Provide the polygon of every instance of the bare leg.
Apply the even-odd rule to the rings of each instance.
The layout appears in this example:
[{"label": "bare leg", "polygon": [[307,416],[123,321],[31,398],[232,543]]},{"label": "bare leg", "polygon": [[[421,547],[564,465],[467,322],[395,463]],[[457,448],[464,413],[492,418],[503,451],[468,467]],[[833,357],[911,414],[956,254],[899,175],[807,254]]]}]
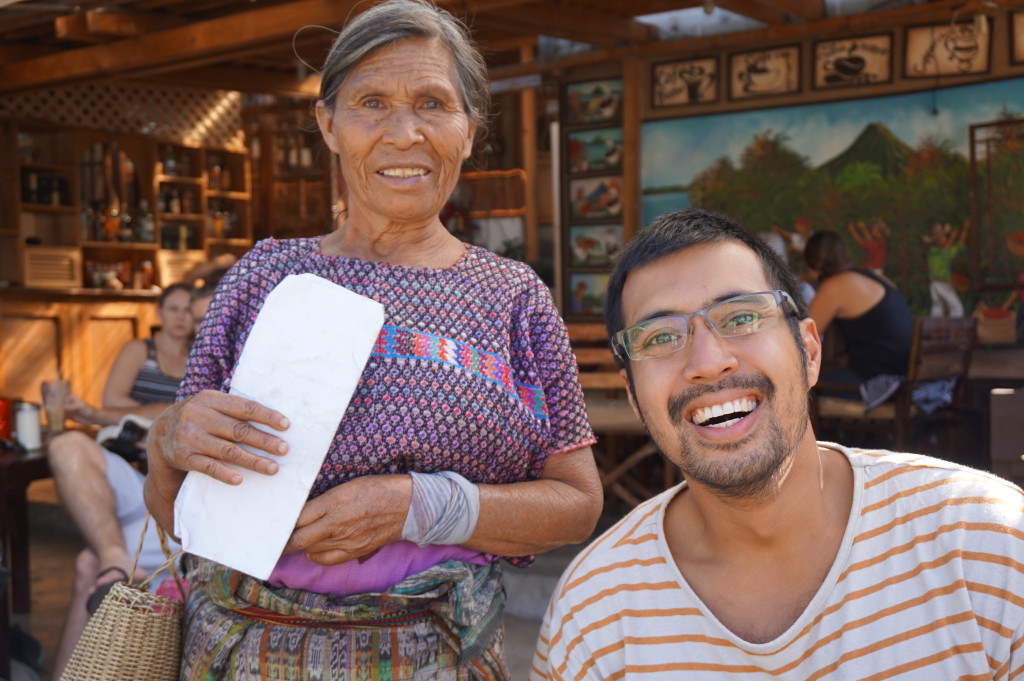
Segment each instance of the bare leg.
[{"label": "bare leg", "polygon": [[99,559],[93,551],[87,548],[80,552],[75,561],[75,578],[72,596],[55,657],[52,678],[59,681],[71,657],[73,650],[85,627],[89,618],[86,608],[86,601],[94,589],[95,581],[100,569]]},{"label": "bare leg", "polygon": [[131,564],[123,534],[117,518],[115,497],[106,477],[107,465],[103,448],[82,432],[70,431],[53,439],[49,446],[49,460],[58,493],[64,506],[98,559],[98,569],[116,566],[128,571]]}]

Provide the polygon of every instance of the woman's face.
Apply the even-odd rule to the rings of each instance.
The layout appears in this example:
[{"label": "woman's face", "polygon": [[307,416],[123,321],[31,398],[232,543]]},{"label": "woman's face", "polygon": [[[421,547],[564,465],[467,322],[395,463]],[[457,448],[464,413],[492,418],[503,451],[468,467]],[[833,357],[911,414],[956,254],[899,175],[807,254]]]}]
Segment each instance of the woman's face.
[{"label": "woman's face", "polygon": [[434,220],[454,189],[462,163],[471,153],[475,127],[464,111],[452,55],[431,39],[407,39],[373,53],[352,71],[339,88],[333,112],[318,102],[316,115],[327,146],[340,157],[340,168],[347,186],[348,220],[381,220],[401,224],[421,224]]},{"label": "woman's face", "polygon": [[193,324],[190,308],[191,301],[189,292],[182,290],[176,290],[167,296],[158,311],[162,331],[171,337],[181,339],[191,336]]}]

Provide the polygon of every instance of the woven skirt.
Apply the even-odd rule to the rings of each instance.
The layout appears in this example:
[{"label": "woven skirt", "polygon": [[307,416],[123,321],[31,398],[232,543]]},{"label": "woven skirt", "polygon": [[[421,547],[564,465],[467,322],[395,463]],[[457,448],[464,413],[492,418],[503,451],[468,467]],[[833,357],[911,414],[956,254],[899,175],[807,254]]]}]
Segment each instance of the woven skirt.
[{"label": "woven skirt", "polygon": [[493,563],[482,567],[452,560],[407,578],[384,593],[337,597],[294,589],[277,588],[216,563],[190,555],[186,561],[186,577],[193,587],[185,607],[181,681],[261,681],[268,679],[299,681],[427,681],[507,681],[509,677],[502,650],[503,629],[501,619],[505,596],[499,564]]}]

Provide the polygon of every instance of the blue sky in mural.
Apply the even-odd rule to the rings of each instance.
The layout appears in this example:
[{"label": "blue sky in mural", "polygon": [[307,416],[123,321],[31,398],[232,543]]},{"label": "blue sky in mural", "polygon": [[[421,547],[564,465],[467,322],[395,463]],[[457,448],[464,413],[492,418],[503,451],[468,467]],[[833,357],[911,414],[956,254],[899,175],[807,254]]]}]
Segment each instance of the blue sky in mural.
[{"label": "blue sky in mural", "polygon": [[[1024,78],[910,94],[736,113],[652,121],[642,125],[641,188],[688,184],[694,176],[725,154],[736,160],[755,134],[768,130],[780,132],[788,137],[787,144],[817,167],[844,151],[870,122],[881,122],[906,143],[913,146],[928,135],[950,140],[966,157],[970,124],[996,120],[1003,105],[1018,113],[1024,113]],[[645,223],[649,217],[645,199]]]}]

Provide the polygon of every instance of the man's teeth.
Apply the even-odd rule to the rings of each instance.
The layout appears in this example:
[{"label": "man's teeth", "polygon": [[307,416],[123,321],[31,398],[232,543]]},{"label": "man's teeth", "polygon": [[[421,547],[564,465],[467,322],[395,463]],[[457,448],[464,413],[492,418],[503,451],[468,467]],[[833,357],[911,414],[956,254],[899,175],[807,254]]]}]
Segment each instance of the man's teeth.
[{"label": "man's teeth", "polygon": [[712,427],[725,427],[731,425],[755,409],[757,405],[757,400],[750,398],[742,398],[727,402],[697,409],[692,416],[692,422],[697,425]]},{"label": "man's teeth", "polygon": [[427,174],[424,169],[414,168],[389,168],[379,171],[380,174],[391,177],[405,178],[410,177],[426,175]]}]

